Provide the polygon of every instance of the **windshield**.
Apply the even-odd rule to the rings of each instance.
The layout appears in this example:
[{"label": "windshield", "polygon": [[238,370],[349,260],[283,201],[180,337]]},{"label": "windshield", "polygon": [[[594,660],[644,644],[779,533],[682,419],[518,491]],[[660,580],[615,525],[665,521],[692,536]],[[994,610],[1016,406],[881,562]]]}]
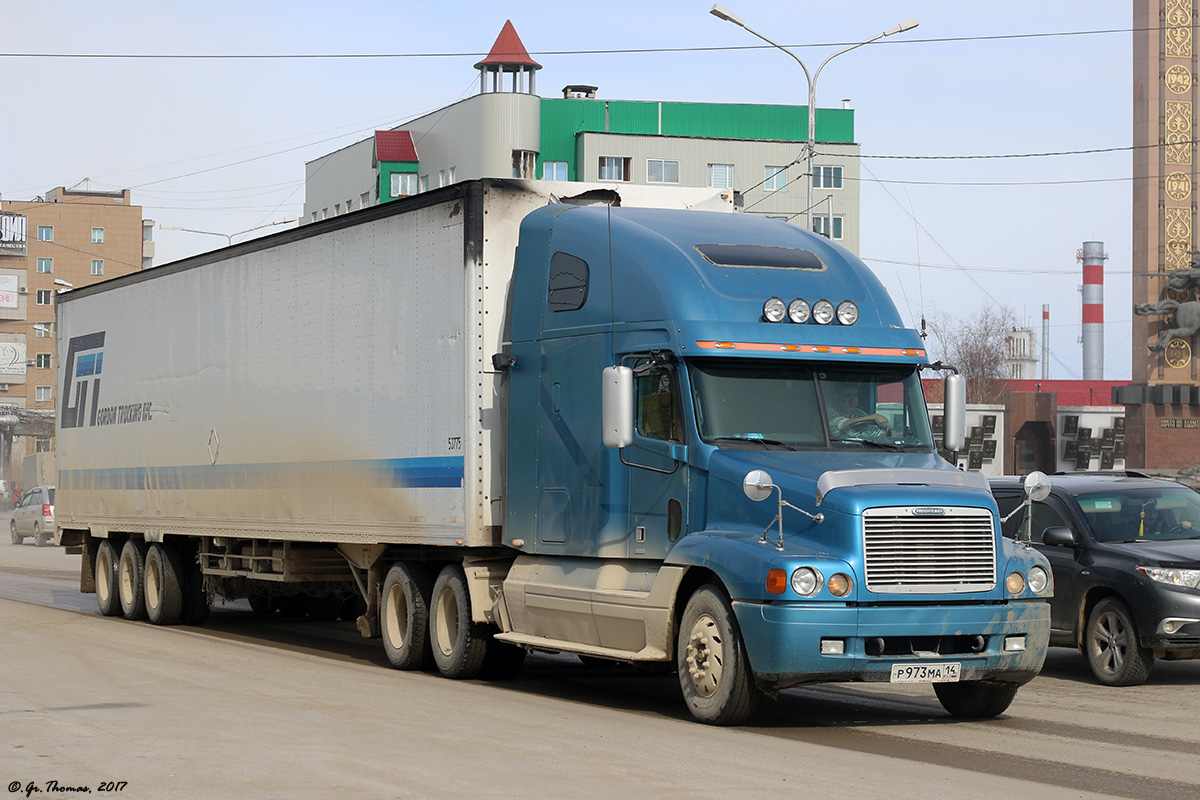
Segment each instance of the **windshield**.
[{"label": "windshield", "polygon": [[700,438],[719,447],[773,449],[857,449],[932,450],[933,440],[917,370],[912,366],[865,368],[860,365],[812,365],[760,360],[707,359],[689,362],[689,376]]},{"label": "windshield", "polygon": [[1079,495],[1077,500],[1097,541],[1106,542],[1200,538],[1200,494],[1184,487],[1169,488],[1125,489]]}]

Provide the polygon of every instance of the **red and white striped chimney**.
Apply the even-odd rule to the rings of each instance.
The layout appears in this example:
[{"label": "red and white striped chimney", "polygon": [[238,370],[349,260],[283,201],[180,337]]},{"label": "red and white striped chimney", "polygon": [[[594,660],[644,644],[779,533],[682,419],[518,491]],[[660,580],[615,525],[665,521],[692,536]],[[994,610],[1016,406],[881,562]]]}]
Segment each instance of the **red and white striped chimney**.
[{"label": "red and white striped chimney", "polygon": [[1041,355],[1042,365],[1042,380],[1050,380],[1049,371],[1050,349],[1049,341],[1050,337],[1050,304],[1043,304],[1042,309],[1042,351]]},{"label": "red and white striped chimney", "polygon": [[1104,341],[1103,337],[1103,264],[1106,259],[1103,242],[1084,242],[1077,256],[1082,262],[1083,277],[1082,298],[1082,331],[1083,363],[1082,376],[1084,380],[1103,380]]}]

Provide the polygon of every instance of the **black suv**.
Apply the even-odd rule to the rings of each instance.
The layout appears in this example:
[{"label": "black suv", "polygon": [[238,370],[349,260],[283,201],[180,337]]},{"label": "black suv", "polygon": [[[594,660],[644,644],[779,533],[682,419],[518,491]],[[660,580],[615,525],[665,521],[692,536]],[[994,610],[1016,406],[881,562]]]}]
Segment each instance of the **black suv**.
[{"label": "black suv", "polygon": [[1000,511],[1004,536],[1029,540],[1049,561],[1053,570],[1054,592],[1051,602],[1051,645],[1081,648],[1098,682],[1114,686],[1138,685],[1146,680],[1155,659],[1200,658],[1200,493],[1174,482],[1130,473],[1079,473],[1048,475],[1049,495],[1041,502],[1032,502],[1031,524],[1027,526],[1022,478],[1010,476],[989,479]]}]

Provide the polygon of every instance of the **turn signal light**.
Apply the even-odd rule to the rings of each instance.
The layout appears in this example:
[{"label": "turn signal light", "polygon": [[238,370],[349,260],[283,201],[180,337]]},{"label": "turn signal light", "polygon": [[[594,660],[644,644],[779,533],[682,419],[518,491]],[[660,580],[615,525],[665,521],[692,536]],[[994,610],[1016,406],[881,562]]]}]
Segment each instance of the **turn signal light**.
[{"label": "turn signal light", "polygon": [[788,581],[786,571],[782,569],[770,569],[767,575],[766,584],[767,592],[773,594],[783,594],[786,590]]}]

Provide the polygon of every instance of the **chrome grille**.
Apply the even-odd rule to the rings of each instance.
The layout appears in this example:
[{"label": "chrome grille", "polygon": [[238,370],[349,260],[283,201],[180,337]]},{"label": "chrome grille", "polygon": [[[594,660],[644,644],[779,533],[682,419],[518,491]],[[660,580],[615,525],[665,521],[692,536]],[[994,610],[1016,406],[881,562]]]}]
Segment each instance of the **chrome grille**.
[{"label": "chrome grille", "polygon": [[864,512],[864,544],[865,582],[867,590],[876,593],[965,593],[991,590],[996,584],[996,554],[993,516],[985,509],[950,507],[894,507],[869,509]]}]

